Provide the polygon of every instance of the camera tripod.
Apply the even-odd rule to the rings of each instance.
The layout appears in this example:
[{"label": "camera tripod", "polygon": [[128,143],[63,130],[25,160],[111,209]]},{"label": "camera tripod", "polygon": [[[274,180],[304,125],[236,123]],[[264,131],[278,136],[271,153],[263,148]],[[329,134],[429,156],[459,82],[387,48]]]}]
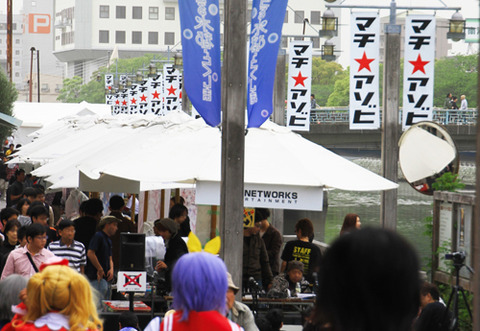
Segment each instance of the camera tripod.
[{"label": "camera tripod", "polygon": [[456,330],[458,329],[459,305],[459,296],[461,292],[464,302],[469,314],[471,321],[472,319],[472,313],[467,300],[464,288],[460,284],[459,280],[461,279],[459,274],[462,267],[465,266],[473,275],[473,270],[469,267],[462,263],[458,263],[454,262],[455,271],[456,275],[456,285],[452,286],[452,290],[445,310],[444,315],[442,320],[444,320],[449,311],[450,305],[453,304],[453,316],[449,328],[450,331]]}]

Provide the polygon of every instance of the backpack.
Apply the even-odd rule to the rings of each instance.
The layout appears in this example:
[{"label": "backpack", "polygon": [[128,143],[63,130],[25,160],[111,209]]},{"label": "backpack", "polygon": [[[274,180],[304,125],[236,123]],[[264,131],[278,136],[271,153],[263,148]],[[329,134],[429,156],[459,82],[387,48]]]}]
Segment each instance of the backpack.
[{"label": "backpack", "polygon": [[279,275],[275,276],[272,282],[272,286],[270,290],[268,291],[267,296],[269,298],[287,298],[288,296],[288,292],[289,284],[286,278],[282,275]]}]

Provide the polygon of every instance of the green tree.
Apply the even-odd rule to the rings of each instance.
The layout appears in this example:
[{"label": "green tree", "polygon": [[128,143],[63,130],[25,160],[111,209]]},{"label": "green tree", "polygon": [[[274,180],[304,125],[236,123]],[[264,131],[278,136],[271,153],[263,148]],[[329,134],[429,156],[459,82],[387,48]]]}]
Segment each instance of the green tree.
[{"label": "green tree", "polygon": [[[0,70],[0,112],[7,115],[12,116],[13,106],[14,103],[17,99],[18,94],[13,84],[9,82],[8,78],[2,70]],[[0,126],[0,137],[5,138],[11,134],[11,129],[4,126]]]},{"label": "green tree", "polygon": [[350,82],[349,67],[347,69],[342,77],[335,82],[333,91],[328,98],[326,106],[330,107],[339,106],[349,106],[349,90]]},{"label": "green tree", "polygon": [[477,75],[478,55],[459,55],[438,60],[435,61],[434,103],[434,106],[439,107],[444,107],[445,98],[448,93],[455,95],[460,99],[460,95],[465,95],[468,101],[469,107],[477,107],[477,102],[476,98],[477,92]]},{"label": "green tree", "polygon": [[314,57],[312,61],[312,86],[311,91],[315,96],[318,106],[325,106],[329,97],[334,90],[335,82],[342,78],[345,74],[342,66],[335,62],[328,62],[324,60],[319,57]]},{"label": "green tree", "polygon": [[57,99],[58,100],[65,103],[74,103],[81,102],[80,97],[80,93],[82,85],[82,78],[78,76],[73,77],[64,79],[62,88]]}]

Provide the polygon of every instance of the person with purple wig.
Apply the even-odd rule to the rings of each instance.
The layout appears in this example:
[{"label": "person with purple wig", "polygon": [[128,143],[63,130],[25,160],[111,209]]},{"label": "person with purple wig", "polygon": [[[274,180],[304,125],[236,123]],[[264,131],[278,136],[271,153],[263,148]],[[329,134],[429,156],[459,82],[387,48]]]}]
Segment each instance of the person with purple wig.
[{"label": "person with purple wig", "polygon": [[200,331],[208,331],[212,330],[225,331],[238,331],[242,330],[238,325],[230,321],[225,317],[226,313],[226,293],[228,285],[227,280],[227,271],[224,262],[219,258],[209,253],[201,252],[183,255],[177,262],[173,270],[172,277],[172,285],[173,303],[172,307],[177,311],[174,314],[168,315],[160,325],[158,317],[150,322],[145,331],[187,331],[191,330]]}]

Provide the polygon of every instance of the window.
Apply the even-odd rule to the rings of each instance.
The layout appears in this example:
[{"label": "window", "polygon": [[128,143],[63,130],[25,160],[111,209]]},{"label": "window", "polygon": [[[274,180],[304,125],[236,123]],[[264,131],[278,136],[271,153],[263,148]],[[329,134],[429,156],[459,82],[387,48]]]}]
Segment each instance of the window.
[{"label": "window", "polygon": [[142,32],[140,31],[132,31],[132,44],[142,44]]},{"label": "window", "polygon": [[119,19],[125,19],[126,17],[126,6],[116,6],[116,18]]},{"label": "window", "polygon": [[15,66],[20,66],[20,62],[19,61],[15,61]]},{"label": "window", "polygon": [[165,20],[175,20],[175,8],[173,7],[165,7]]},{"label": "window", "polygon": [[281,39],[281,48],[287,48],[288,46],[288,37],[286,37],[282,36]]},{"label": "window", "polygon": [[149,19],[152,20],[158,20],[159,16],[159,8],[157,7],[149,7]]},{"label": "window", "polygon": [[15,44],[20,44],[20,39],[16,39],[15,42]]},{"label": "window", "polygon": [[0,54],[2,54],[2,50],[0,50]]},{"label": "window", "polygon": [[313,11],[311,12],[310,23],[313,24],[320,24],[320,11]]},{"label": "window", "polygon": [[148,35],[148,44],[158,45],[158,32],[149,32]]},{"label": "window", "polygon": [[109,18],[109,6],[107,5],[100,5],[99,12],[99,17],[102,18]]},{"label": "window", "polygon": [[126,35],[125,31],[116,31],[115,34],[115,42],[118,44],[124,44],[126,40]]},{"label": "window", "polygon": [[41,91],[44,92],[48,92],[50,91],[49,86],[47,83],[42,83],[41,86]]},{"label": "window", "polygon": [[60,84],[56,84],[55,92],[60,92],[60,91],[62,87],[62,85]]},{"label": "window", "polygon": [[175,43],[175,33],[173,32],[165,32],[164,37],[164,44],[167,45],[174,45]]},{"label": "window", "polygon": [[295,15],[294,22],[297,23],[303,23],[304,17],[304,11],[295,11]]},{"label": "window", "polygon": [[288,11],[286,11],[285,14],[284,23],[288,23]]},{"label": "window", "polygon": [[20,55],[20,51],[18,50],[16,50],[15,53],[15,55]]},{"label": "window", "polygon": [[19,72],[15,72],[15,77],[20,77],[20,76]]},{"label": "window", "polygon": [[100,30],[99,33],[99,43],[109,43],[109,31],[107,30]]},{"label": "window", "polygon": [[320,48],[320,38],[318,37],[313,37],[315,38],[311,38],[312,43],[312,47],[315,48]]},{"label": "window", "polygon": [[138,6],[134,6],[132,9],[132,18],[135,19],[142,19],[142,7]]}]

